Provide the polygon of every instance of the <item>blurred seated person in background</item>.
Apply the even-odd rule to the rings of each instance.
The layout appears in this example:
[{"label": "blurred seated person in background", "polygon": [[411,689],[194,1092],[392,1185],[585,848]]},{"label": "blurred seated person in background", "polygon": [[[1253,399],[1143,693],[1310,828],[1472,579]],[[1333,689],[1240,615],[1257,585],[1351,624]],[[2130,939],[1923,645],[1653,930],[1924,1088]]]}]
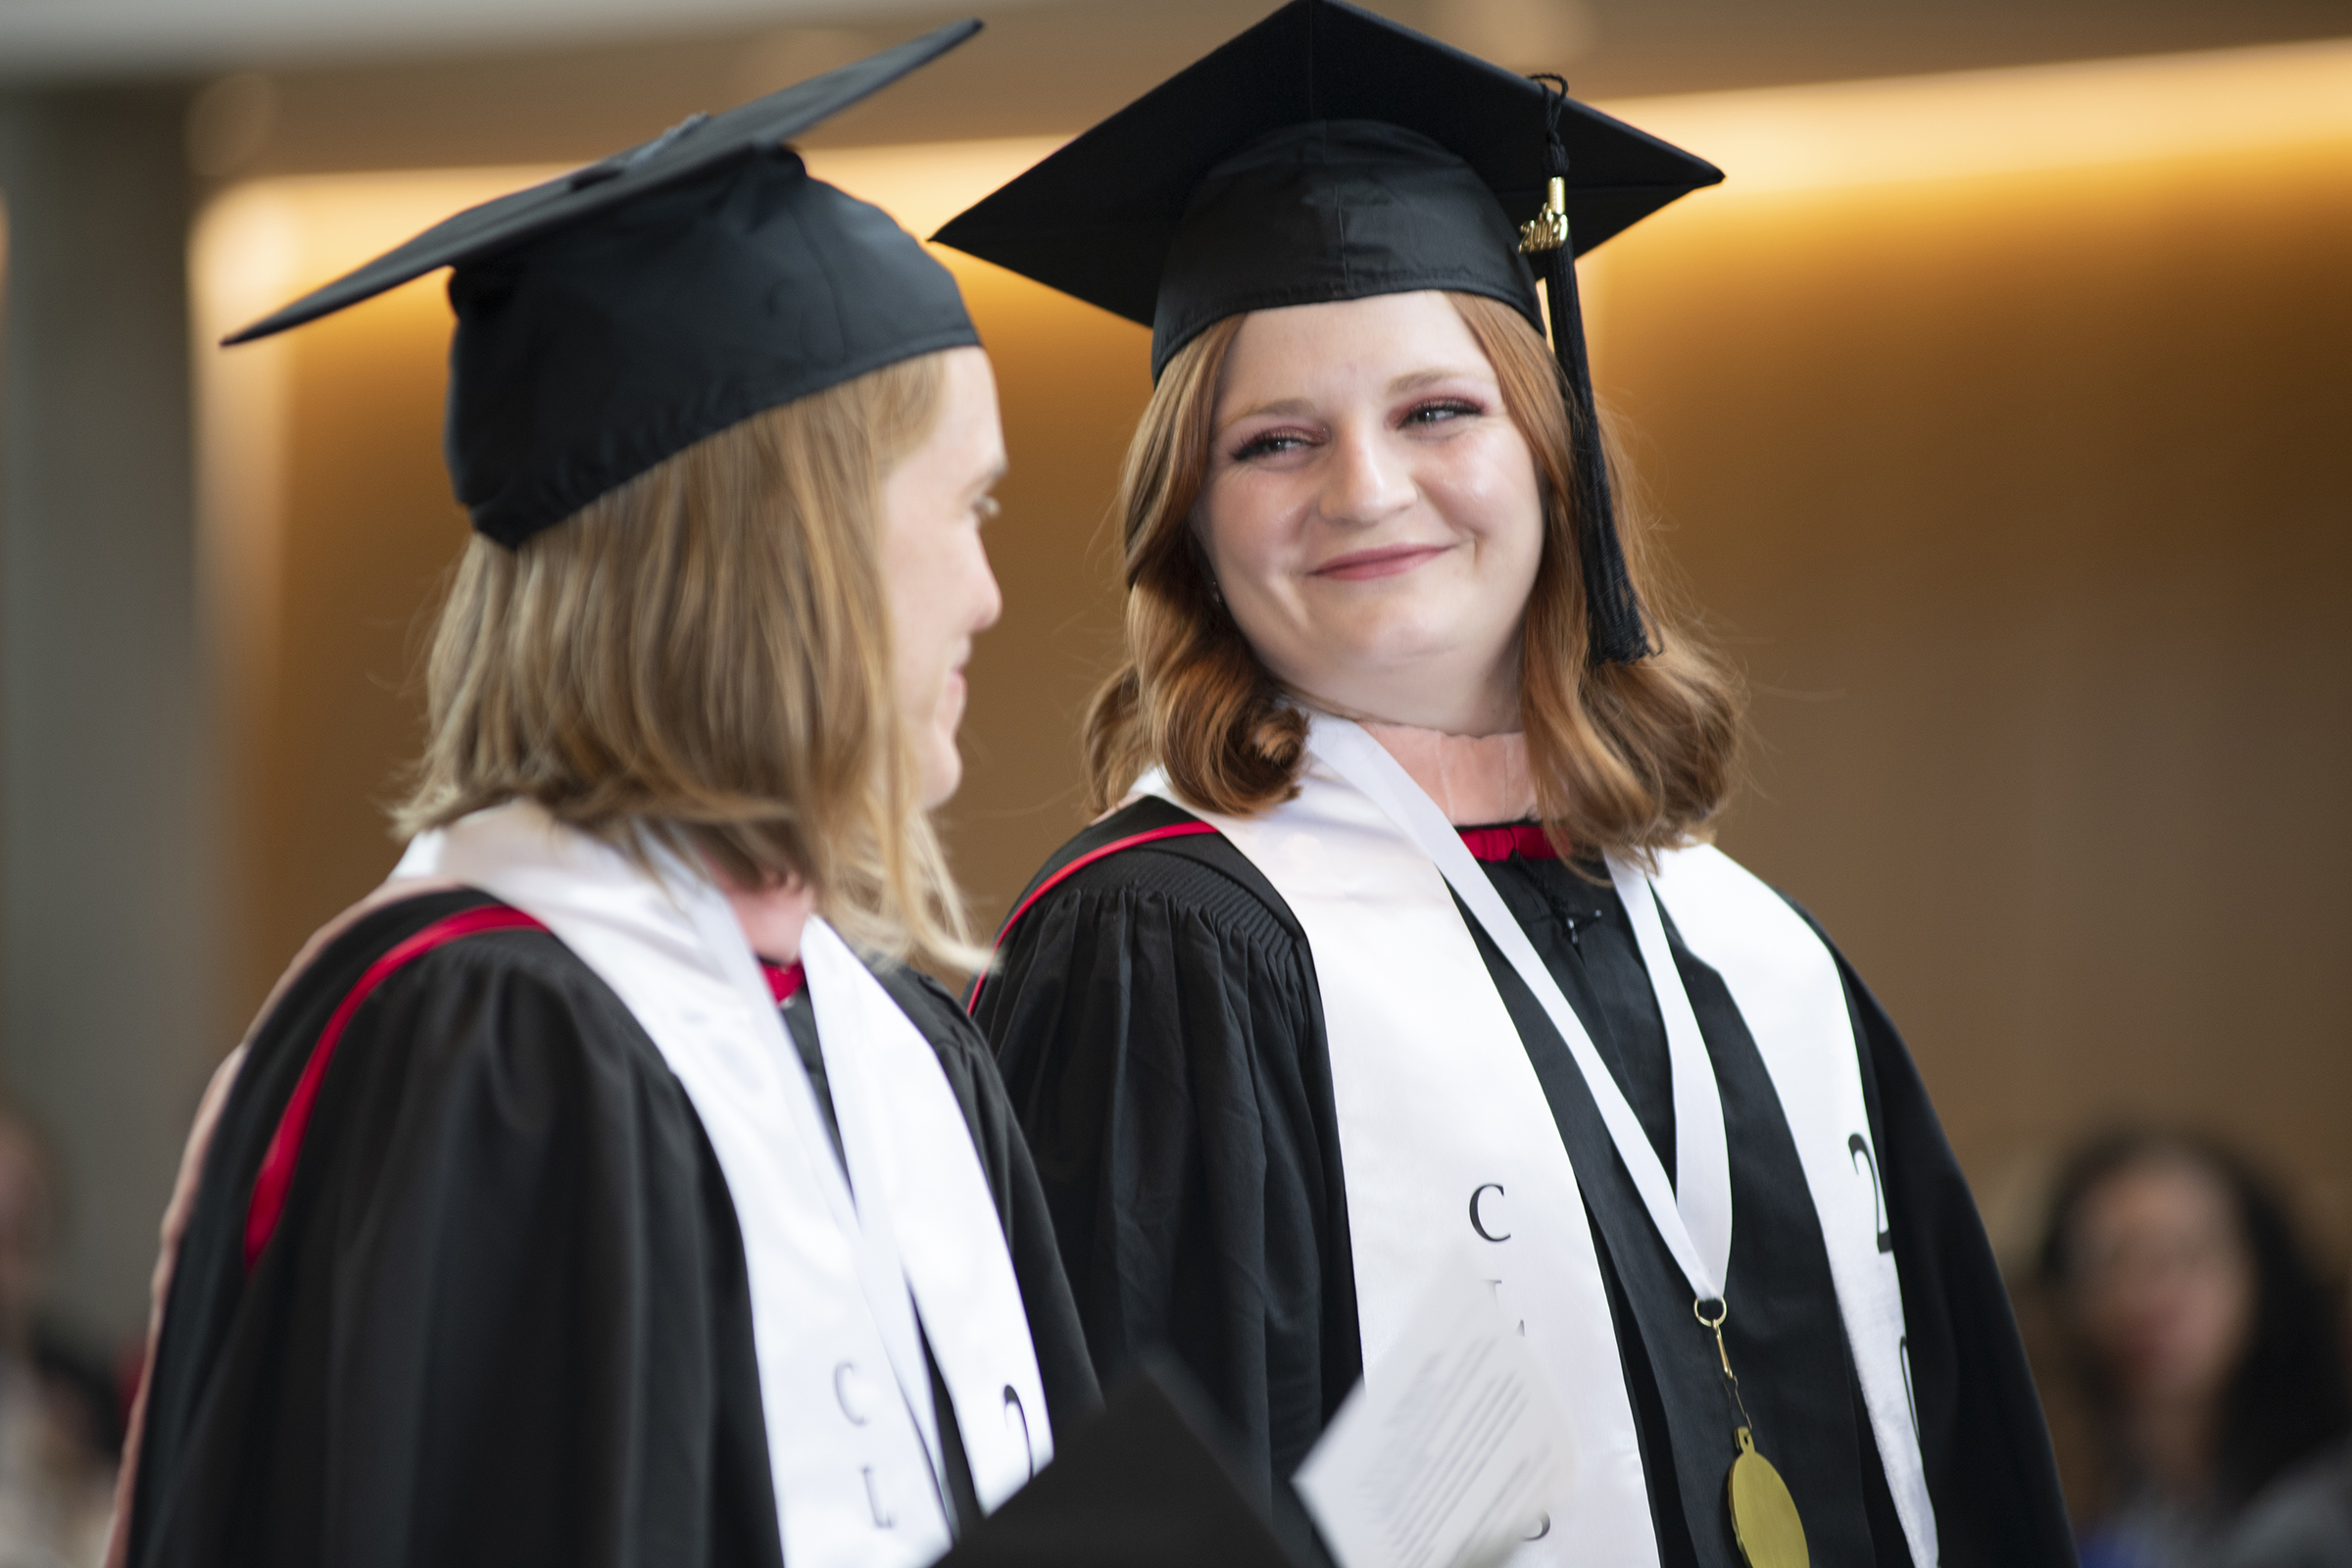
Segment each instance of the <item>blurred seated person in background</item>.
[{"label": "blurred seated person in background", "polygon": [[119,1403],[105,1369],[65,1346],[43,1318],[56,1223],[55,1183],[46,1146],[34,1129],[5,1105],[0,1105],[0,1568],[36,1564],[92,1564],[103,1550],[109,1501],[122,1439]]},{"label": "blurred seated person in background", "polygon": [[[2342,1320],[2295,1240],[2281,1205],[2237,1156],[2202,1138],[2130,1130],[2091,1143],[2069,1164],[2058,1189],[2039,1260],[2100,1435],[2104,1510],[2086,1524],[2082,1546],[2085,1568],[2192,1568],[2205,1564],[2298,1561],[2243,1556],[2236,1534],[2293,1535],[2300,1517],[2276,1518],[2302,1490],[2326,1496],[2326,1477],[2304,1478],[2298,1466],[2344,1465],[2336,1446],[2352,1425],[2352,1396],[2347,1393]],[[2286,1477],[2277,1500],[2262,1495]]]}]

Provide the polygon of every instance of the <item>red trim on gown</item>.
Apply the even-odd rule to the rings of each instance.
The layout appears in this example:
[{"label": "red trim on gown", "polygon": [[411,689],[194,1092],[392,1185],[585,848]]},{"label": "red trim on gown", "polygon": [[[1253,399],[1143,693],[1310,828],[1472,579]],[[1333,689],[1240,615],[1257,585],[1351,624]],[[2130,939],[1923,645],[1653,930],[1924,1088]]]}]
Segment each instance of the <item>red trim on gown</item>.
[{"label": "red trim on gown", "polygon": [[544,930],[543,924],[520,910],[501,904],[462,911],[426,926],[387,952],[370,965],[340,1003],[320,1032],[268,1147],[249,1204],[243,1250],[245,1267],[249,1273],[274,1231],[284,1207],[302,1145],[327,1066],[353,1015],[374,991],[408,964],[448,943],[483,932],[523,929]]},{"label": "red trim on gown", "polygon": [[763,976],[774,1000],[779,1006],[788,1002],[802,990],[807,982],[804,965],[798,962],[781,966],[761,956],[760,961]]},{"label": "red trim on gown", "polygon": [[[1039,884],[1004,919],[994,944],[999,948],[1029,909],[1060,883],[1083,868],[1115,854],[1155,841],[1216,832],[1210,823],[1195,821],[1163,826],[1113,841],[1077,858]],[[1503,861],[1515,855],[1531,859],[1557,859],[1557,854],[1540,823],[1524,822],[1494,826],[1457,828],[1474,858],[1483,861]],[[987,976],[985,972],[976,978],[966,999],[966,1012],[975,1012]],[[778,992],[779,1004],[792,993]],[[774,970],[770,970],[771,986],[775,985]]]},{"label": "red trim on gown", "polygon": [[[1054,887],[1082,868],[1112,855],[1147,843],[1180,837],[1212,834],[1217,830],[1208,822],[1195,821],[1168,825],[1120,839],[1078,857],[1041,883],[1008,915],[1001,927],[995,944],[1001,948],[1006,936],[1032,906]],[[975,1010],[987,975],[984,971],[974,982],[965,1002],[967,1013]]]},{"label": "red trim on gown", "polygon": [[1507,861],[1514,854],[1526,859],[1551,859],[1559,858],[1541,823],[1519,822],[1495,826],[1458,827],[1457,831],[1474,858],[1484,862]]}]

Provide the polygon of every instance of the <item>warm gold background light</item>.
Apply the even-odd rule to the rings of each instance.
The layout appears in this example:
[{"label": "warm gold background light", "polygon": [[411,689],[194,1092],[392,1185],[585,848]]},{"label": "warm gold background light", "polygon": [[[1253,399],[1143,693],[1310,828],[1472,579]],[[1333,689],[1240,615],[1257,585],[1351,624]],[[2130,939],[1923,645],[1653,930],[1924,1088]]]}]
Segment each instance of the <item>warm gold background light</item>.
[{"label": "warm gold background light", "polygon": [[[1725,167],[1732,182],[1672,207],[1587,263],[1598,370],[1691,602],[1756,684],[1756,779],[1725,829],[1727,845],[1824,917],[1904,1026],[1972,1180],[2006,1233],[2050,1153],[2096,1118],[2127,1111],[2212,1124],[2249,1140],[2294,1175],[2340,1246],[2352,1174],[2352,986],[2344,981],[2352,846],[2341,780],[2352,775],[2352,43],[1642,101],[1612,108]],[[377,808],[416,735],[412,671],[421,614],[464,534],[438,457],[448,315],[435,277],[266,346],[202,356],[207,557],[237,727],[236,1003],[248,1008],[310,928],[377,880],[395,856]],[[1000,369],[1013,470],[991,541],[1008,609],[975,662],[966,788],[950,811],[957,863],[984,920],[1003,910],[1049,848],[1077,825],[1075,716],[1115,637],[1114,557],[1102,525],[1121,448],[1147,393],[1145,330],[950,254]],[[195,237],[198,328],[210,338],[459,208],[545,170],[257,181],[218,197]],[[1039,140],[826,152],[813,167],[922,232],[1051,147]]]},{"label": "warm gold background light", "polygon": [[1611,103],[1609,111],[1652,133],[1702,152],[1727,172],[1726,197],[1769,196],[1799,189],[1904,183],[2218,156],[2264,158],[2282,148],[2338,142],[2352,136],[2352,40],[2197,54],[2104,61],[1881,80],[1651,98]]}]

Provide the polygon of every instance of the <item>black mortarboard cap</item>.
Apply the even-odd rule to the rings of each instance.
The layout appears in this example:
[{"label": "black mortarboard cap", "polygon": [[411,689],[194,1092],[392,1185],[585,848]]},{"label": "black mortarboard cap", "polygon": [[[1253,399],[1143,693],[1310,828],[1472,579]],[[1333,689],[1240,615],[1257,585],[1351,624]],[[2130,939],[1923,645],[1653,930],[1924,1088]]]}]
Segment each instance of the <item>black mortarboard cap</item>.
[{"label": "black mortarboard cap", "polygon": [[[1153,328],[1152,372],[1213,321],[1251,310],[1434,288],[1498,298],[1542,327],[1532,257],[1548,292],[1576,443],[1577,512],[1593,660],[1631,663],[1650,647],[1617,539],[1575,291],[1573,259],[1687,192],[1721,180],[1716,168],[1555,91],[1339,0],[1296,0],[1079,137],[947,224],[935,238]],[[1557,179],[1561,210],[1546,212]]]},{"label": "black mortarboard cap", "polygon": [[936,1568],[1332,1568],[1332,1560],[1287,1482],[1244,1481],[1222,1419],[1182,1366],[1163,1352],[1153,1352],[1108,1396],[1102,1408],[1056,1439],[1056,1456],[1030,1483],[963,1537]]},{"label": "black mortarboard cap", "polygon": [[226,339],[231,344],[268,336],[341,310],[446,265],[456,325],[445,447],[458,495],[478,530],[510,548],[686,447],[755,415],[909,357],[979,342],[950,272],[885,214],[811,177],[786,141],[968,39],[981,24],[967,20],[716,116],[697,116],[649,142],[561,177],[467,210]]}]

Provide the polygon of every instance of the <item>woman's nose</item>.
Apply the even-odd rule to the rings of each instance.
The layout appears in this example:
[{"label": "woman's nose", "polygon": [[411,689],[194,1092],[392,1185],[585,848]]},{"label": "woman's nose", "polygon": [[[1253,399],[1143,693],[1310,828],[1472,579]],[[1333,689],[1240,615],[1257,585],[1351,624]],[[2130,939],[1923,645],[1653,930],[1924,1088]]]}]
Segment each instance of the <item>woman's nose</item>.
[{"label": "woman's nose", "polygon": [[975,591],[973,595],[973,615],[969,629],[974,634],[986,630],[998,622],[1003,612],[1004,603],[1001,587],[984,551],[977,552]]},{"label": "woman's nose", "polygon": [[1341,431],[1333,442],[1319,509],[1325,518],[1337,524],[1359,527],[1376,523],[1411,505],[1416,493],[1403,455],[1393,450],[1382,429]]}]

